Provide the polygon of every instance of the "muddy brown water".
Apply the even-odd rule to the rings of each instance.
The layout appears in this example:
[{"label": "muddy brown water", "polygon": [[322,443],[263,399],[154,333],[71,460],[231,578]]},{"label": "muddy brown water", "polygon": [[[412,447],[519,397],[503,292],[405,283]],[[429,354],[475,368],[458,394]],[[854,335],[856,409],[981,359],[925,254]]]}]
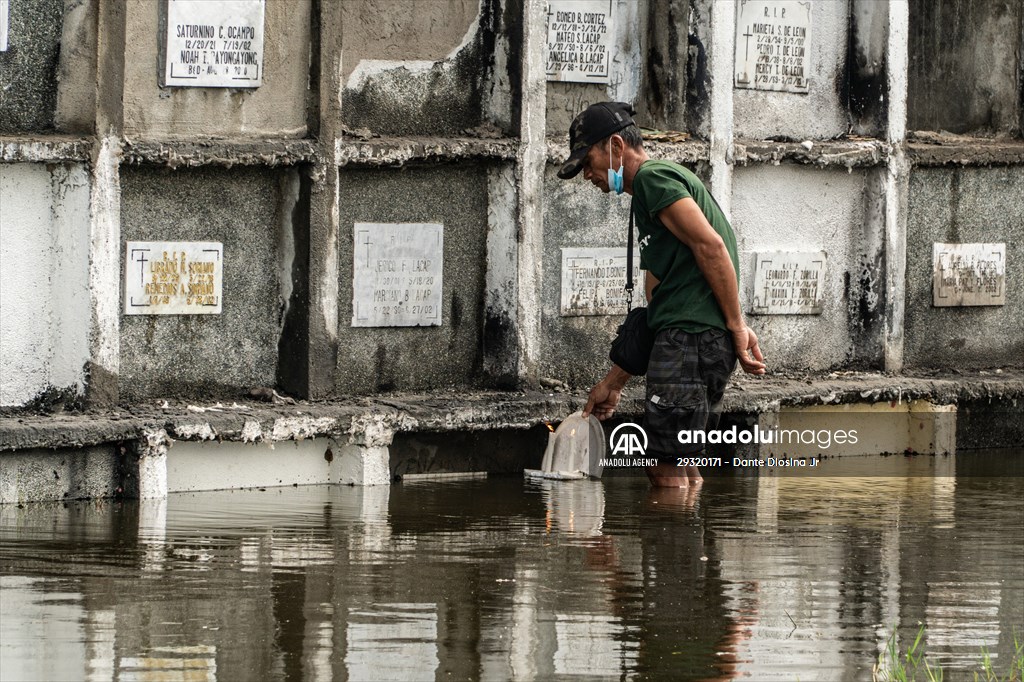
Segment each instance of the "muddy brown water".
[{"label": "muddy brown water", "polygon": [[876,459],[870,476],[711,477],[700,492],[652,491],[644,478],[618,475],[604,480],[530,483],[514,477],[454,482],[405,482],[389,488],[313,487],[171,495],[166,501],[42,504],[0,507],[0,680],[385,680],[480,679],[867,680],[894,625],[904,646],[924,623],[924,651],[954,681],[980,669],[983,649],[1005,674],[1013,648],[1013,632],[1024,633],[1024,478],[1006,462],[1024,457],[1019,451],[986,458],[964,455],[944,468],[903,458]]}]

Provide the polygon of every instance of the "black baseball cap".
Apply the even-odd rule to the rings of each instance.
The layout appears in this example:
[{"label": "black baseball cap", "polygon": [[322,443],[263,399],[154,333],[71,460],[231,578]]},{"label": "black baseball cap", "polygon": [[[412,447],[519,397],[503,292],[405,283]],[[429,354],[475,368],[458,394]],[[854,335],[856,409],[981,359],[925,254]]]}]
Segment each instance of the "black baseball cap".
[{"label": "black baseball cap", "polygon": [[592,145],[629,126],[634,124],[633,116],[635,111],[631,104],[621,102],[601,102],[590,106],[578,115],[571,124],[569,136],[570,156],[558,172],[558,178],[569,179],[575,177],[582,168],[582,162]]}]

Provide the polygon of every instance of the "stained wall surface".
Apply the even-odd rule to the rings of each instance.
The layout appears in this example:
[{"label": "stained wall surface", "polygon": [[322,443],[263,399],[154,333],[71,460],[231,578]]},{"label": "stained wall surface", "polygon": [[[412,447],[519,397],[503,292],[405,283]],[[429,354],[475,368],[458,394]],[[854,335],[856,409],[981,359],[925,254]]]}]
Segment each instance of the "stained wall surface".
[{"label": "stained wall surface", "polygon": [[72,404],[80,400],[85,387],[85,364],[88,359],[89,317],[88,267],[89,203],[88,175],[81,165],[47,166],[43,164],[0,164],[0,341],[0,406],[19,405],[35,399]]},{"label": "stained wall surface", "polygon": [[[174,171],[156,168],[130,168],[122,171],[122,245],[130,241],[214,241],[223,243],[224,264],[223,311],[220,315],[122,315],[120,326],[120,392],[123,399],[136,400],[180,395],[239,396],[254,386],[275,386],[279,335],[283,310],[280,282],[288,245],[279,233],[290,230],[289,215],[283,209],[290,191],[286,173],[265,169],[203,169]],[[122,273],[125,254],[122,246]]]},{"label": "stained wall surface", "polygon": [[[915,367],[985,367],[1020,364],[1024,343],[1020,332],[1024,311],[1024,212],[1024,176],[1010,168],[918,169],[911,175],[908,226],[906,320],[906,363]],[[933,307],[933,242],[950,243],[1006,243],[1006,305],[1000,306]]]},{"label": "stained wall surface", "polygon": [[776,92],[735,88],[733,92],[735,115],[735,135],[740,138],[763,139],[776,136],[795,139],[827,139],[846,133],[850,127],[849,116],[846,106],[845,78],[850,6],[847,0],[811,3],[810,71],[808,93]]},{"label": "stained wall surface", "polygon": [[[629,197],[625,195],[618,197],[601,192],[579,176],[569,181],[559,179],[556,174],[557,167],[549,166],[545,178],[545,197],[543,267],[544,274],[540,299],[542,326],[541,375],[562,381],[573,387],[587,387],[603,377],[611,365],[608,359],[609,345],[621,320],[618,315],[578,316],[561,316],[562,248],[617,247],[625,256],[628,230]],[[637,281],[634,298],[635,306],[644,306],[643,283]],[[634,257],[639,263],[639,250],[634,246]]]},{"label": "stained wall surface", "polygon": [[[787,165],[778,167],[762,166],[739,169],[735,175],[731,222],[736,232],[741,266],[741,299],[748,322],[758,333],[762,349],[774,368],[824,369],[842,364],[852,359],[853,350],[850,332],[850,308],[845,288],[847,274],[857,270],[860,250],[855,230],[864,219],[864,174],[832,170],[821,170]],[[819,315],[788,315],[756,316],[749,313],[753,295],[754,255],[760,251],[826,252],[827,266],[822,284],[823,312]]]},{"label": "stained wall surface", "polygon": [[[343,171],[341,180],[339,262],[337,391],[341,394],[467,387],[482,383],[482,337],[488,219],[487,166],[477,162],[431,168],[409,168],[401,173],[368,169]],[[442,322],[441,326],[372,328],[352,327],[354,224],[363,223],[439,223],[443,224]]]},{"label": "stained wall surface", "polygon": [[57,76],[64,5],[63,0],[22,0],[10,3],[9,16],[8,50],[0,53],[0,135],[24,132],[39,132],[53,129],[57,95]]},{"label": "stained wall surface", "polygon": [[307,128],[306,114],[309,89],[310,39],[310,0],[265,3],[263,85],[257,89],[245,89],[160,87],[158,77],[161,67],[158,57],[160,16],[163,4],[147,0],[129,0],[126,6],[126,39],[124,69],[124,128],[127,135],[184,137],[205,136],[300,137],[305,135]]},{"label": "stained wall surface", "polygon": [[955,133],[1021,133],[1022,100],[1020,96],[1024,71],[1020,55],[1024,38],[1024,4],[1002,0],[912,0],[910,15],[910,44],[908,108],[908,127],[912,130],[948,131]]}]

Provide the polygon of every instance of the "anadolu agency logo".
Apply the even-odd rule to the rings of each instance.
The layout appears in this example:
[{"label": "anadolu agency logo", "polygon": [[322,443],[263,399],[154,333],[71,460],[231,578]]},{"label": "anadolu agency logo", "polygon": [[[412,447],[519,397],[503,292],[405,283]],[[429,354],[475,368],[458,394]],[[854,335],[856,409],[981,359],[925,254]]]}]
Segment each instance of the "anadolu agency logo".
[{"label": "anadolu agency logo", "polygon": [[625,457],[644,456],[648,445],[648,437],[641,425],[630,423],[622,423],[613,430],[609,438],[612,456],[621,456]]}]

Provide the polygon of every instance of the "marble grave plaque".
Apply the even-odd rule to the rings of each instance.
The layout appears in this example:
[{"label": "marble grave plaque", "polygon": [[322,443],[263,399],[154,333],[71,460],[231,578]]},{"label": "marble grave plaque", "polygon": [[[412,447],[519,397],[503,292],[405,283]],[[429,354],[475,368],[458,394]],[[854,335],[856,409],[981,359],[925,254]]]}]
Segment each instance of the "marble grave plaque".
[{"label": "marble grave plaque", "polygon": [[[626,281],[626,248],[562,248],[560,316],[618,315],[626,313],[626,298],[624,288]],[[634,307],[644,305],[644,286],[639,267],[639,255],[634,253]]]},{"label": "marble grave plaque", "polygon": [[755,253],[754,279],[750,313],[770,315],[787,314],[821,314],[823,309],[824,276],[827,260],[826,252],[798,252],[778,251]]},{"label": "marble grave plaque", "polygon": [[1006,243],[933,243],[933,305],[937,307],[972,306],[992,306],[1005,305]]},{"label": "marble grave plaque", "polygon": [[442,322],[443,225],[432,223],[355,223],[354,228],[353,279],[353,309],[351,327],[426,326],[440,326]]},{"label": "marble grave plaque", "polygon": [[548,81],[591,83],[608,83],[612,34],[611,16],[612,0],[549,0],[547,18],[546,76]]},{"label": "marble grave plaque", "polygon": [[256,88],[262,84],[264,47],[264,18],[265,0],[167,0],[167,25],[164,80],[164,86],[191,87]]},{"label": "marble grave plaque", "polygon": [[8,47],[9,17],[9,0],[0,0],[0,52],[7,51]]},{"label": "marble grave plaque", "polygon": [[220,314],[222,310],[223,264],[223,244],[219,242],[151,242],[129,241],[126,246],[124,311],[125,315],[175,315]]},{"label": "marble grave plaque", "polygon": [[794,0],[740,0],[737,11],[734,85],[738,88],[789,92],[807,94],[809,86],[808,79],[810,71],[809,52],[811,28],[811,2]]}]

